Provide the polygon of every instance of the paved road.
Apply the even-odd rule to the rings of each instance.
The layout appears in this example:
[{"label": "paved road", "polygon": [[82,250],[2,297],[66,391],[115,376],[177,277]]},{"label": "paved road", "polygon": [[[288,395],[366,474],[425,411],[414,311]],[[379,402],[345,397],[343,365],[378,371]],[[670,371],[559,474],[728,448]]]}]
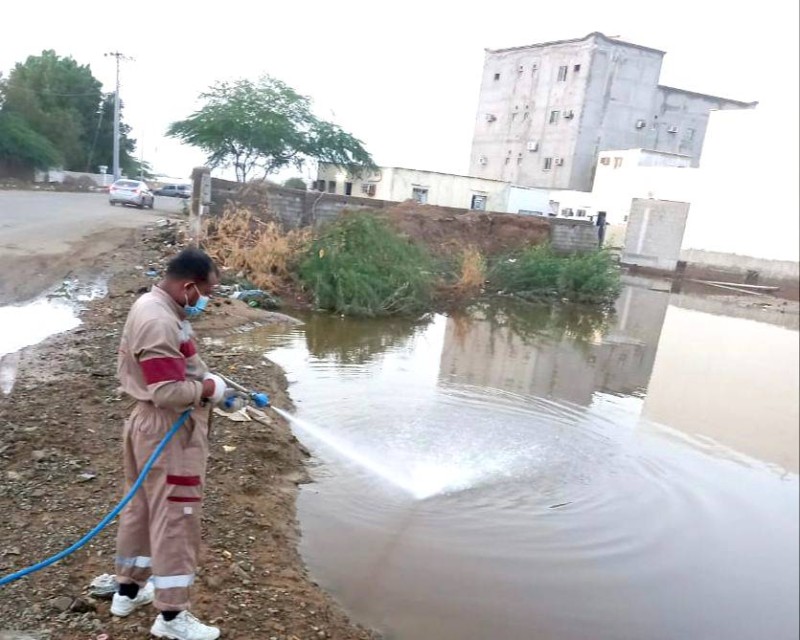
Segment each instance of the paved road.
[{"label": "paved road", "polygon": [[173,198],[156,197],[154,210],[139,210],[134,207],[110,206],[106,194],[21,191],[0,191],[0,256],[28,256],[36,254],[51,254],[64,252],[75,242],[92,233],[115,228],[134,228],[177,213],[181,210],[181,200]]}]

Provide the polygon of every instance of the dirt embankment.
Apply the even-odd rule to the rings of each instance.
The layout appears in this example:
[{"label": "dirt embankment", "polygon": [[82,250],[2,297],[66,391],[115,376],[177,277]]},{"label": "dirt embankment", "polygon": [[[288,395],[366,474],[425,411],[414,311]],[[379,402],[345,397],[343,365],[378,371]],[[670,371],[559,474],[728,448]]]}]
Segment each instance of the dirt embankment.
[{"label": "dirt embankment", "polygon": [[386,217],[396,229],[415,241],[426,246],[436,255],[460,253],[465,247],[474,246],[485,256],[495,256],[528,246],[542,244],[549,240],[551,227],[547,220],[538,217],[499,213],[473,212],[455,214],[449,209],[406,202],[379,211],[378,215]]},{"label": "dirt embankment", "polygon": [[[25,567],[68,546],[96,524],[121,497],[120,438],[129,403],[116,393],[115,361],[120,332],[131,303],[154,281],[134,266],[157,263],[174,230],[149,230],[138,234],[137,241],[95,260],[94,266],[112,272],[108,297],[90,304],[81,327],[23,352],[16,385],[9,397],[0,397],[0,531],[0,576]],[[274,413],[265,424],[214,419],[199,577],[193,590],[193,611],[205,620],[219,623],[226,639],[303,640],[321,638],[365,640],[376,636],[350,623],[339,607],[309,578],[297,550],[299,534],[295,511],[297,485],[308,480],[305,465],[308,453]],[[155,611],[149,608],[122,620],[110,617],[108,602],[87,597],[85,587],[97,575],[113,571],[115,526],[111,526],[85,547],[58,564],[0,589],[0,635],[9,630],[27,630],[53,640],[93,640],[105,632],[112,640],[146,639]],[[271,394],[275,406],[289,406],[283,372],[256,352],[233,351],[222,341],[200,348],[210,368],[227,373]],[[235,304],[212,307],[207,321],[196,323],[199,337],[221,335],[240,322],[275,321],[268,314]]]}]

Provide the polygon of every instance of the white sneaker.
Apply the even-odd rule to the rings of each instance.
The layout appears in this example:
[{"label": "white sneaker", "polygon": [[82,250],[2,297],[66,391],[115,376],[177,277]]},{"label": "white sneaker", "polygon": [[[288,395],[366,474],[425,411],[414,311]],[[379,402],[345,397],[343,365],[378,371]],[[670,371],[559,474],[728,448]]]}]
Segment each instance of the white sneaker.
[{"label": "white sneaker", "polygon": [[132,599],[127,596],[123,596],[118,593],[114,593],[110,610],[111,614],[120,617],[126,617],[138,609],[153,602],[155,594],[155,590],[152,582],[148,581],[144,586],[140,587],[136,597]]},{"label": "white sneaker", "polygon": [[152,626],[150,631],[151,635],[161,638],[167,638],[171,640],[215,640],[220,637],[220,632],[218,628],[201,623],[197,618],[187,611],[181,611],[172,621],[165,621],[162,615],[159,615]]}]

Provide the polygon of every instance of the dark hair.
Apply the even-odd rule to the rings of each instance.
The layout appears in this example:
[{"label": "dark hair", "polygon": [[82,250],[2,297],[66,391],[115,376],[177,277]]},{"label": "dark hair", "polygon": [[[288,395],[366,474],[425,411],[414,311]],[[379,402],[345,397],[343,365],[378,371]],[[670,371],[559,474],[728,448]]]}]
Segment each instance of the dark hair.
[{"label": "dark hair", "polygon": [[188,279],[200,282],[204,282],[208,281],[211,274],[218,274],[218,270],[211,258],[202,250],[195,248],[187,248],[171,259],[167,266],[166,277],[177,280]]}]

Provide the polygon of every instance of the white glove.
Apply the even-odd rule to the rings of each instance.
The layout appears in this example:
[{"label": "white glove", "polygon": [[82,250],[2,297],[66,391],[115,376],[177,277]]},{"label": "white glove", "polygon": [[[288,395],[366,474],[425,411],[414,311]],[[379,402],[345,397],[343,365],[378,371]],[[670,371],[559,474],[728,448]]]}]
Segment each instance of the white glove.
[{"label": "white glove", "polygon": [[224,400],[227,387],[225,383],[221,377],[212,373],[206,373],[203,378],[203,381],[210,380],[214,381],[214,393],[207,399],[214,404],[217,404]]}]

